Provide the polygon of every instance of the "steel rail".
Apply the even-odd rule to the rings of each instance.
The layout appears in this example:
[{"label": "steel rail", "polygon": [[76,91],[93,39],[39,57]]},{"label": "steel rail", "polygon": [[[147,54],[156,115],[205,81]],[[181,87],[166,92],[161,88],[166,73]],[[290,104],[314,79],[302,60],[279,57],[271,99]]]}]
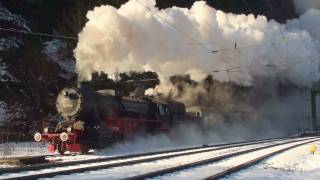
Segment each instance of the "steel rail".
[{"label": "steel rail", "polygon": [[312,140],[314,141],[310,141],[302,143],[288,147],[272,152],[254,159],[241,164],[233,167],[226,170],[205,178],[205,180],[216,180],[227,176],[238,171],[242,170],[259,163],[260,162],[270,157],[281,153],[299,146],[313,142],[319,140]]},{"label": "steel rail", "polygon": [[[164,175],[165,174],[167,174],[183,170],[184,169],[195,167],[208,164],[217,162],[225,159],[230,158],[244,154],[245,154],[256,151],[273,147],[292,143],[302,141],[309,141],[306,143],[308,143],[320,140],[319,139],[315,137],[315,138],[306,139],[302,140],[293,140],[293,141],[276,144],[260,147],[237,152],[224,155],[206,159],[190,163],[188,163],[180,165],[167,168],[142,174],[130,177],[124,178],[122,179],[125,180],[138,180],[142,179],[151,178]],[[315,140],[309,140],[311,139],[317,139]]]},{"label": "steel rail", "polygon": [[[230,145],[219,147],[212,149],[208,149],[197,151],[188,152],[176,154],[164,155],[165,156],[151,157],[142,159],[134,160],[130,160],[121,162],[109,163],[111,164],[96,165],[84,167],[73,167],[69,169],[65,169],[51,172],[47,172],[39,174],[37,174],[25,175],[11,178],[9,177],[5,179],[35,179],[47,177],[53,177],[59,175],[67,175],[73,173],[81,173],[87,171],[91,171],[116,167],[125,166],[129,165],[136,164],[153,161],[165,159],[182,156],[213,151],[235,147],[239,147],[249,145],[272,142],[280,141],[282,141],[277,139],[275,140],[269,140],[261,142],[253,142],[249,143],[237,144]],[[41,169],[36,169],[39,170],[43,170],[48,168],[39,168]],[[123,160],[121,159],[113,159],[116,160]],[[309,138],[305,139],[302,140],[304,140],[311,139]],[[287,139],[293,139],[291,138],[284,138]],[[112,158],[116,158],[114,157],[109,157]],[[204,147],[202,148],[206,148],[208,147]],[[74,165],[78,165],[80,164],[76,164]],[[137,156],[140,157],[142,156]],[[104,162],[106,161],[101,161]],[[21,172],[23,171],[18,171]]]},{"label": "steel rail", "polygon": [[[226,149],[234,147],[239,147],[249,145],[279,141],[280,140],[269,140],[266,142],[253,142],[249,143],[237,144],[226,146],[219,147],[212,149],[208,150],[208,149],[204,150],[188,152],[177,154],[173,154],[156,157],[151,157],[142,159],[134,160],[130,160],[122,162],[118,162],[107,164],[100,165],[96,165],[84,167],[78,167],[71,169],[67,169],[59,170],[51,172],[47,172],[39,174],[35,174],[18,176],[12,178],[8,177],[5,179],[33,179],[44,178],[53,177],[57,175],[67,175],[73,173],[81,173],[87,171],[92,171],[96,170],[105,169],[116,167],[125,166],[129,165],[136,164],[153,161],[165,159],[182,156],[200,153],[219,150],[224,149]],[[293,141],[298,141],[299,140],[295,140]],[[292,142],[292,141],[289,141],[289,143]],[[42,170],[44,169],[40,169],[38,170]]]},{"label": "steel rail", "polygon": [[[159,151],[143,153],[125,155],[109,157],[99,158],[84,160],[80,160],[65,162],[50,163],[40,164],[29,166],[24,167],[4,168],[0,169],[0,175],[10,173],[16,173],[24,171],[34,171],[48,168],[52,168],[68,166],[83,164],[90,163],[96,163],[109,161],[114,160],[120,160],[139,157],[145,156],[158,155],[169,153],[181,152],[186,151],[201,149],[216,148],[213,150],[219,150],[224,147],[229,148],[237,146],[251,145],[260,143],[269,142],[280,140],[283,140],[295,138],[297,137],[283,137],[285,138],[280,138],[268,139],[249,141],[230,143],[217,144],[213,145],[204,146],[200,146],[188,148],[183,148],[171,150]],[[196,151],[194,152],[198,152],[200,151]]]}]

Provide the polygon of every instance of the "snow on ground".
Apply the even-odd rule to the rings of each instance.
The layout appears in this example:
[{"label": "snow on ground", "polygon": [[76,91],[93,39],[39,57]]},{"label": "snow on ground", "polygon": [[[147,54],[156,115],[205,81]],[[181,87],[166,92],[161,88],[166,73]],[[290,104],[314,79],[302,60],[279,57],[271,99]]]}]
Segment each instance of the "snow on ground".
[{"label": "snow on ground", "polygon": [[17,48],[19,47],[18,43],[22,43],[23,42],[19,40],[14,37],[10,38],[0,38],[0,51],[4,51],[4,50],[13,48]]},{"label": "snow on ground", "polygon": [[169,133],[160,133],[155,135],[145,134],[141,134],[137,135],[131,139],[121,142],[115,144],[108,148],[106,148],[97,152],[99,155],[112,154],[119,154],[136,153],[150,151],[155,151],[173,149],[189,147],[200,146],[207,144],[229,143],[234,142],[248,141],[249,139],[240,136],[232,138],[224,136],[218,133],[212,132],[203,133],[198,126],[194,126],[190,124],[183,124],[171,129]]},{"label": "snow on ground", "polygon": [[320,151],[320,143],[318,140],[316,143],[312,143],[298,147],[280,154],[272,157],[262,162],[255,166],[241,171],[237,173],[233,174],[225,179],[244,179],[251,180],[262,179],[260,180],[269,179],[300,179],[313,180],[320,179],[320,153],[319,151],[315,154],[310,154],[309,149],[310,145],[316,145]]},{"label": "snow on ground", "polygon": [[44,47],[42,51],[48,58],[51,61],[58,64],[67,74],[61,74],[62,76],[66,76],[71,73],[71,74],[75,72],[75,62],[72,60],[64,58],[65,53],[64,52],[66,48],[66,43],[63,42],[59,39],[55,39],[51,41],[49,41],[44,43]]},{"label": "snow on ground", "polygon": [[225,170],[232,167],[236,166],[251,160],[264,155],[281,149],[287,147],[297,144],[299,144],[302,142],[294,142],[296,143],[292,143],[273,147],[256,151],[234,157],[229,158],[225,160],[210,164],[187,169],[182,171],[177,172],[166,175],[164,176],[154,178],[156,179],[202,179],[210,176]]},{"label": "snow on ground", "polygon": [[[77,169],[80,167],[85,167],[98,165],[115,163],[128,161],[129,160],[134,160],[143,159],[147,157],[134,157],[136,158],[132,158],[120,160],[112,160],[105,162],[92,163],[82,164],[66,167],[61,167],[46,169],[44,170],[32,171],[17,173],[12,174],[8,175],[4,174],[1,176],[0,175],[0,179],[11,177],[15,177],[27,174],[33,174],[45,172],[50,172],[58,170],[69,169]],[[159,155],[152,155],[146,156],[149,158],[153,157],[166,156],[164,155],[178,154],[182,152],[174,152],[172,153],[167,153]],[[198,151],[200,150],[187,150],[189,151],[185,151],[185,152]],[[63,157],[68,159],[69,162],[70,160],[70,156],[66,157]],[[98,170],[98,174],[100,174]],[[222,153],[221,150],[220,153]],[[224,150],[227,151],[229,150]],[[90,177],[91,179],[91,174]],[[87,157],[89,156],[85,156]],[[87,159],[89,158],[85,158]],[[181,159],[183,159],[182,157]],[[72,159],[72,156],[71,157]]]},{"label": "snow on ground", "polygon": [[14,25],[22,28],[27,31],[30,31],[30,29],[27,25],[26,21],[22,16],[13,14],[7,9],[1,6],[1,3],[0,5],[0,21],[5,21],[10,22]]},{"label": "snow on ground", "polygon": [[[161,151],[186,148],[202,146],[202,145],[204,145],[199,142],[179,143],[175,141],[181,140],[179,139],[181,138],[172,139],[168,136],[164,134],[158,134],[153,136],[149,135],[144,137],[143,136],[139,136],[133,139],[134,140],[129,140],[122,142],[117,143],[107,148],[105,148],[96,152],[99,155],[109,155],[132,154],[150,152]],[[224,142],[218,141],[205,144],[213,144],[222,143]]]},{"label": "snow on ground", "polygon": [[[32,156],[47,155],[48,153],[46,144],[42,143],[32,142],[21,142],[19,143],[0,143],[0,158],[10,158],[15,157]],[[4,164],[0,164],[0,168],[14,167],[15,165]]]},{"label": "snow on ground", "polygon": [[[171,139],[167,136],[163,134],[159,134],[154,136],[146,136],[142,137],[140,136],[132,140],[129,140],[122,142],[117,143],[113,145],[100,150],[91,150],[90,153],[92,154],[85,155],[71,154],[68,152],[63,156],[59,156],[57,152],[52,156],[48,158],[49,160],[62,162],[69,161],[75,161],[89,159],[94,159],[115,156],[121,156],[125,155],[143,153],[154,152],[177,149],[188,148],[201,146],[204,144],[197,144],[197,142],[187,143],[178,143]],[[209,143],[212,144],[223,143],[219,141],[214,143]],[[15,154],[20,154],[18,153],[12,153]],[[17,147],[13,149],[18,149]],[[1,114],[1,108],[0,111]],[[0,155],[1,158],[1,152]]]},{"label": "snow on ground", "polygon": [[[77,174],[73,174],[68,176],[56,176],[55,179],[106,179],[104,178],[113,179],[118,179],[136,175],[149,172],[160,169],[178,165],[187,163],[201,160],[210,157],[214,157],[219,156],[225,154],[232,153],[244,150],[263,146],[273,144],[276,142],[268,142],[270,143],[265,143],[257,145],[250,145],[241,147],[237,147],[209,152],[202,153],[184,156],[176,157],[168,159],[154,161],[146,163],[142,163],[134,165],[119,167],[96,171],[91,171]],[[290,140],[284,140],[283,143]],[[94,163],[97,164],[102,164],[100,163]],[[152,157],[154,156],[149,156]],[[79,165],[82,166],[84,165]],[[182,177],[185,178],[187,177]]]},{"label": "snow on ground", "polygon": [[0,146],[0,158],[20,157],[23,156],[32,156],[43,155],[48,154],[47,148],[47,144],[43,143],[33,142],[21,142],[19,143],[1,143]]},{"label": "snow on ground", "polygon": [[[241,147],[237,147],[221,150],[214,151],[185,156],[178,157],[165,160],[160,160],[148,163],[144,163],[136,165],[112,168],[104,170],[86,172],[84,173],[67,176],[57,176],[54,178],[69,179],[74,179],[78,178],[85,179],[104,179],[108,176],[108,179],[116,179],[130,175],[133,175],[138,173],[142,173],[148,171],[153,171],[154,169],[163,168],[170,166],[177,165],[181,163],[185,163],[202,159],[204,159],[210,156],[216,156],[246,149],[261,146],[261,145],[250,145]],[[104,164],[104,165],[113,163],[124,162],[130,160],[134,160],[143,159],[147,157],[134,157],[136,158],[131,158],[119,160],[111,160],[106,162],[90,163],[76,165],[65,167],[61,167],[46,169],[35,171],[22,172],[18,173],[8,174],[3,174],[0,178],[1,179],[12,177],[17,177],[22,176],[28,174],[36,174],[44,172],[52,172],[61,170],[66,169],[77,169],[81,167],[95,166]],[[180,153],[182,152],[177,152],[173,153],[168,153],[155,155],[151,155],[147,156],[148,158]],[[264,143],[267,144],[274,144],[275,142]],[[190,150],[184,152],[194,151],[196,150]],[[289,140],[284,140],[283,142]],[[128,174],[130,170],[130,174]]]},{"label": "snow on ground", "polygon": [[[16,81],[16,78],[11,75],[8,71],[7,68],[8,68],[6,64],[5,63],[1,63],[1,59],[2,60],[0,57],[0,81]],[[0,43],[0,50],[1,48],[1,42]],[[1,38],[0,40],[1,41]]]},{"label": "snow on ground", "polygon": [[[27,22],[22,16],[13,14],[7,9],[3,7],[2,6],[0,2],[0,24],[2,24],[7,25],[2,27],[3,28],[13,29],[17,30],[30,31],[30,29],[27,25]],[[5,51],[9,49],[18,48],[23,42],[21,38],[20,39],[14,36],[10,36],[8,32],[8,35],[2,36],[0,39],[0,52]],[[0,58],[0,81],[16,81],[16,77],[15,79],[8,71],[8,66],[4,63],[2,58]]]},{"label": "snow on ground", "polygon": [[[5,28],[17,30],[21,30],[30,32],[30,28],[27,26],[27,22],[22,16],[13,14],[7,9],[1,6],[1,3],[0,5],[0,24],[2,23],[6,24],[10,24],[9,26],[5,26],[2,28]],[[0,51],[3,51],[7,49],[14,48],[18,48],[19,46],[19,44],[23,44],[23,42],[22,40],[15,37],[8,36],[6,37],[1,37],[0,40]]]}]

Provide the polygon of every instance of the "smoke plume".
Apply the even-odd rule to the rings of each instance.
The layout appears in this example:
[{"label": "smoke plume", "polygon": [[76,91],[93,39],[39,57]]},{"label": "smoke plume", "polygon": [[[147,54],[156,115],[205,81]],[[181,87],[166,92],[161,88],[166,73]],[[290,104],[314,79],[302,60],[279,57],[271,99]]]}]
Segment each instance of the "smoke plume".
[{"label": "smoke plume", "polygon": [[320,9],[320,1],[318,0],[293,0],[295,7],[297,13],[301,14],[305,12],[307,10],[312,8],[316,9]]},{"label": "smoke plume", "polygon": [[102,71],[112,75],[116,72],[139,71],[155,71],[164,79],[175,74],[191,74],[191,79],[199,81],[211,74],[213,78],[222,82],[234,82],[240,85],[251,86],[256,78],[262,77],[277,78],[289,81],[300,86],[308,86],[314,81],[319,79],[318,63],[320,46],[318,39],[320,34],[314,27],[319,24],[320,14],[318,10],[308,11],[299,18],[291,21],[286,24],[280,24],[272,20],[268,21],[265,16],[239,15],[227,13],[214,9],[202,1],[196,1],[190,9],[174,7],[161,10],[155,7],[155,1],[131,0],[117,9],[108,5],[95,8],[87,14],[88,21],[79,36],[79,42],[74,52],[77,60],[76,68],[81,79],[90,79],[91,73]]},{"label": "smoke plume", "polygon": [[[150,95],[160,95],[182,101],[188,106],[199,106],[205,109],[204,120],[205,126],[211,130],[205,137],[212,140],[223,141],[227,138],[236,139],[249,139],[253,137],[266,137],[293,134],[300,125],[306,127],[306,116],[308,112],[308,102],[297,99],[308,94],[311,83],[319,79],[320,37],[320,11],[315,9],[308,10],[298,18],[289,21],[285,24],[280,24],[273,20],[268,21],[265,16],[239,15],[223,12],[209,6],[203,1],[196,1],[190,9],[174,7],[161,10],[155,7],[155,0],[131,0],[117,9],[108,5],[95,8],[87,14],[88,21],[79,36],[79,41],[74,53],[77,60],[76,67],[80,80],[90,80],[92,72],[104,72],[110,75],[120,72],[135,71],[155,71],[161,79],[161,84],[154,89],[149,89],[146,93]],[[173,142],[170,138],[160,136],[158,141],[157,136],[142,140],[151,143],[181,145],[180,142]],[[203,142],[203,134],[192,134],[195,144]],[[182,131],[183,137],[189,132]]]}]

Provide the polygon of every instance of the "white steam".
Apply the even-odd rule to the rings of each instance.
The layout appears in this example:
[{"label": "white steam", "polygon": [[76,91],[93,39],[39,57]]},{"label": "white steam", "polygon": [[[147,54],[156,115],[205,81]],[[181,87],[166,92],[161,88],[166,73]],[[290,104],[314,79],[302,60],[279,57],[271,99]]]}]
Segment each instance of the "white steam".
[{"label": "white steam", "polygon": [[[292,30],[295,29],[303,29],[309,33],[314,39],[311,41],[316,42],[316,40],[320,40],[320,11],[315,9],[310,9],[307,11],[298,18],[300,19],[296,19],[290,20],[287,22],[287,27]],[[320,59],[319,57],[318,60]],[[320,4],[320,1],[319,2]]]},{"label": "white steam", "polygon": [[318,9],[320,9],[320,1],[318,0],[293,0],[295,7],[297,13],[302,13],[309,9],[313,8]]},{"label": "white steam", "polygon": [[77,60],[76,66],[80,79],[90,79],[93,72],[105,72],[112,76],[115,72],[140,71],[149,70],[157,72],[162,79],[175,74],[191,74],[191,78],[198,81],[208,74],[212,74],[214,79],[225,82],[234,82],[241,85],[251,86],[256,77],[275,77],[292,82],[297,85],[306,86],[319,79],[318,61],[320,56],[319,29],[320,12],[316,10],[308,11],[299,18],[291,21],[284,25],[278,23],[272,20],[268,22],[265,16],[239,15],[227,13],[214,9],[202,1],[196,1],[190,9],[174,7],[162,10],[155,7],[155,0],[144,1],[131,0],[117,9],[111,6],[101,6],[95,8],[87,14],[88,21],[83,30],[79,35],[79,42],[74,52]]}]

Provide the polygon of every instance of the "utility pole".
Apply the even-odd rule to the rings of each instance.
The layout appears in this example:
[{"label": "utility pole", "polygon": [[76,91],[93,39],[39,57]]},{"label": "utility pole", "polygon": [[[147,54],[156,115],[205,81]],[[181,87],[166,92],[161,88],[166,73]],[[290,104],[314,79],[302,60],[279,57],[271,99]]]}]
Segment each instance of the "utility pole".
[{"label": "utility pole", "polygon": [[314,82],[313,84],[312,82],[311,95],[311,124],[310,122],[311,126],[311,129],[316,132],[318,132],[318,123],[316,109],[317,111],[316,104],[316,98],[317,96],[320,92],[320,82]]}]

